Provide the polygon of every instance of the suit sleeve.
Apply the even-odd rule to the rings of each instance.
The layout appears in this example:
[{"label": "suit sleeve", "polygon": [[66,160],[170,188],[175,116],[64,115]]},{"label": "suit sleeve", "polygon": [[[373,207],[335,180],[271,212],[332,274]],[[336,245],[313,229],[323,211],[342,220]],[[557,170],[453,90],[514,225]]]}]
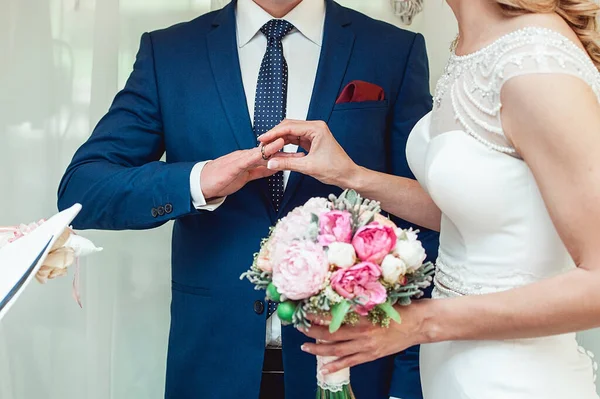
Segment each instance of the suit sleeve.
[{"label": "suit sleeve", "polygon": [[192,205],[190,190],[190,173],[196,162],[165,163],[160,161],[165,149],[163,129],[155,72],[152,38],[148,32],[142,36],[133,70],[123,90],[117,94],[109,111],[100,121],[90,137],[75,154],[63,177],[58,190],[58,208],[62,210],[76,203],[82,203],[83,209],[73,223],[76,229],[105,229],[109,230],[142,229],[157,227],[170,220],[198,212]]},{"label": "suit sleeve", "polygon": [[[429,87],[429,66],[424,37],[418,33],[414,38],[405,68],[403,80],[394,108],[392,120],[389,150],[391,163],[390,169],[393,174],[414,179],[406,158],[406,146],[409,134],[417,122],[432,109],[432,99]],[[391,385],[390,396],[405,399],[422,399],[419,369],[419,346],[406,350],[396,355]],[[411,227],[420,229],[419,237],[428,255],[428,260],[435,260],[439,243],[437,233],[420,227],[412,225],[405,221],[395,218],[394,220],[400,228],[407,228]]]}]

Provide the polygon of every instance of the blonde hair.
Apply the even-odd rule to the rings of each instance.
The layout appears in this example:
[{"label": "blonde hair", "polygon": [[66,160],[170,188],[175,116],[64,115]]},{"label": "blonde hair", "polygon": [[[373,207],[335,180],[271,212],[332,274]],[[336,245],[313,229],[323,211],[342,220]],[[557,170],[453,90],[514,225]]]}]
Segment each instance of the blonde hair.
[{"label": "blonde hair", "polygon": [[569,25],[577,35],[597,68],[600,70],[600,38],[599,25],[600,5],[593,0],[495,0],[507,15],[514,16],[529,13],[549,13],[554,12],[560,15]]}]

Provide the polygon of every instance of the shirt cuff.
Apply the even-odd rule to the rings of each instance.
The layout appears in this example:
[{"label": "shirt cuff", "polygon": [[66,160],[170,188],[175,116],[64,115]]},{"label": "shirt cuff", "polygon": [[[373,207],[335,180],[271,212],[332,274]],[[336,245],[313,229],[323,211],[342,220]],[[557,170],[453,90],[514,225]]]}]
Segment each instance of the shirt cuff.
[{"label": "shirt cuff", "polygon": [[207,202],[203,194],[201,187],[201,174],[204,167],[209,161],[203,161],[205,162],[200,162],[194,165],[190,174],[190,191],[191,195],[192,203],[195,208],[199,210],[213,211],[223,204],[226,198],[226,197],[217,198]]}]

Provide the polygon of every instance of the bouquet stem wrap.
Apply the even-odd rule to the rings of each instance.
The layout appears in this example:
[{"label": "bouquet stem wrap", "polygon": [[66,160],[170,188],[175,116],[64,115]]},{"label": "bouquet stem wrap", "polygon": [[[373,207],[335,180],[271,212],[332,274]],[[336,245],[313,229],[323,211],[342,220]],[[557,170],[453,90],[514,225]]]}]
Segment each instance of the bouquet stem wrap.
[{"label": "bouquet stem wrap", "polygon": [[[317,399],[355,399],[350,383],[350,369],[346,368],[330,374],[324,375],[321,372],[325,365],[339,359],[336,357],[327,357],[317,356],[317,384],[318,386]],[[319,341],[316,343],[326,343],[326,341]]]}]

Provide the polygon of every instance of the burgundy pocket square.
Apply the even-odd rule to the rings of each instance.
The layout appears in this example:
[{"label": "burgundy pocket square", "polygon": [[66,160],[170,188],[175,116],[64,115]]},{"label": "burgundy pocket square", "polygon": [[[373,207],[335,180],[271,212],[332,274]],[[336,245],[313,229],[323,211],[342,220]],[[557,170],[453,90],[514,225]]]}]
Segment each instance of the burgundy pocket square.
[{"label": "burgundy pocket square", "polygon": [[336,104],[355,102],[376,101],[383,101],[385,98],[384,90],[379,86],[365,81],[356,80],[349,83],[343,90],[336,102]]}]

